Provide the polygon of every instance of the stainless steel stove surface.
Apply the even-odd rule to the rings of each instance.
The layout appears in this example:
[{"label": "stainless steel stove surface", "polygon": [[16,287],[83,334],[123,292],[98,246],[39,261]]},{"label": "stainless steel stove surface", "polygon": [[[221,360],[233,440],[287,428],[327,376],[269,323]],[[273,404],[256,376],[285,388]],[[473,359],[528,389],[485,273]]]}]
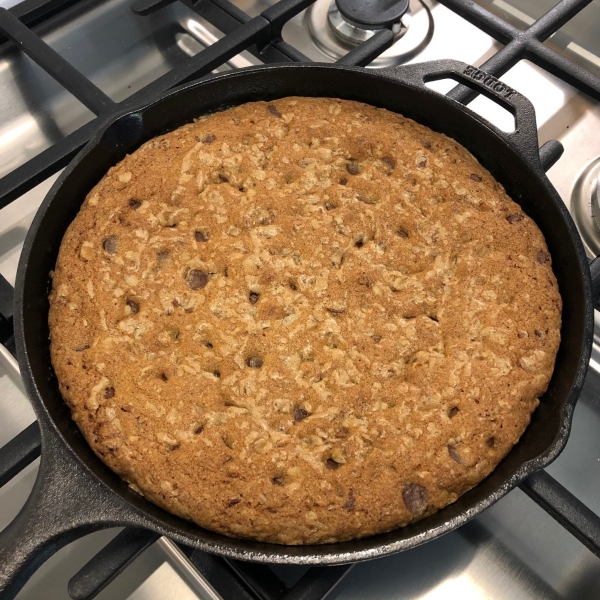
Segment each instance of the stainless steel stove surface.
[{"label": "stainless steel stove surface", "polygon": [[[363,598],[449,600],[559,599],[580,600],[600,598],[600,560],[518,488],[464,527],[437,540],[395,556],[355,565],[328,597],[342,600]],[[51,27],[42,24],[36,31],[54,49],[115,101],[124,99],[223,35],[179,1],[146,17],[133,15],[130,0],[74,3]],[[600,251],[600,233],[591,217],[591,197],[600,168],[600,104],[524,59],[502,76],[502,80],[529,98],[537,109],[540,143],[557,138],[565,147],[564,155],[547,174],[580,225],[590,257]],[[95,116],[21,52],[9,45],[0,46],[0,178],[89,121]],[[402,17],[402,34],[377,64],[452,58],[479,66],[502,45],[435,0],[411,0],[408,14]],[[587,382],[575,412],[571,437],[563,454],[546,470],[598,515],[600,511],[600,351],[595,347]],[[161,538],[97,597],[134,600],[216,598],[220,597],[172,542]],[[118,532],[112,529],[90,535],[62,549],[35,573],[18,597],[30,600],[68,598],[67,581]],[[17,262],[27,228],[56,174],[0,211],[0,273],[14,285]],[[292,19],[283,30],[283,39],[313,60],[330,61],[351,47],[315,19],[326,18],[329,1],[319,0],[312,7]],[[19,379],[16,362],[8,352],[0,353],[0,447],[35,419]],[[567,26],[550,42],[591,70],[600,66],[597,30],[600,25],[600,2],[595,1],[577,17],[586,26]],[[37,460],[0,489],[0,529],[18,513],[33,485],[37,469]],[[555,2],[487,0],[482,3],[518,26],[528,25]],[[469,106],[503,128],[512,127],[512,117],[481,96]],[[253,17],[274,3],[260,0],[238,0],[232,3]],[[231,59],[222,69],[258,64],[259,60],[246,52]],[[304,572],[298,567],[278,567],[274,570],[285,582],[293,583]],[[16,4],[13,0],[0,2],[5,7]],[[326,37],[315,40],[321,29]]]}]

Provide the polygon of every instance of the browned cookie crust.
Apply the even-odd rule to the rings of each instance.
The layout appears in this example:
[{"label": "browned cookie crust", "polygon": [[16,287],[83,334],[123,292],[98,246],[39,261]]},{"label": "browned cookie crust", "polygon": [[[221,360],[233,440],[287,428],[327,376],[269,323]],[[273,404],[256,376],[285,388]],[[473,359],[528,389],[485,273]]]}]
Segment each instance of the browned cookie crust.
[{"label": "browned cookie crust", "polygon": [[485,477],[520,438],[551,376],[559,341],[561,300],[542,233],[469,152],[448,138],[399,115],[359,103],[332,99],[286,98],[269,103],[252,103],[207,117],[148,142],[109,171],[89,195],[64,237],[54,275],[50,312],[52,358],[62,392],[88,442],[104,462],[155,503],[202,526],[228,535],[288,544],[322,543],[365,536],[402,526],[448,504]]}]

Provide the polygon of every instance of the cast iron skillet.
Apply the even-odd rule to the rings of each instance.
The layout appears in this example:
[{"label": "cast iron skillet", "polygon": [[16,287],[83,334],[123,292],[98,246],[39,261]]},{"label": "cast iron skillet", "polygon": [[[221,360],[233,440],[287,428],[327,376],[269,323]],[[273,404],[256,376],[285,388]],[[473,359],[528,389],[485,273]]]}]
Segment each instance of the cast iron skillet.
[{"label": "cast iron skillet", "polygon": [[[15,291],[15,329],[21,373],[40,424],[42,444],[41,466],[34,490],[18,517],[0,534],[0,593],[12,599],[35,569],[62,545],[99,528],[127,525],[150,529],[185,544],[228,557],[259,562],[330,565],[376,558],[413,547],[461,526],[507,493],[530,474],[555,460],[567,441],[573,409],[584,380],[591,349],[593,329],[592,287],[588,262],[572,220],[540,165],[534,109],[529,101],[494,78],[472,67],[451,60],[376,71],[331,65],[305,64],[243,69],[178,89],[155,102],[112,119],[90,142],[57,181],[43,203],[29,231],[21,257]],[[563,300],[562,339],[552,380],[524,436],[490,476],[450,506],[410,526],[361,540],[328,545],[290,547],[229,538],[206,530],[162,510],[134,492],[95,456],[73,422],[60,394],[50,360],[47,323],[50,277],[64,232],[77,213],[86,194],[113,165],[150,138],[173,129],[202,114],[253,100],[269,100],[292,95],[337,97],[361,101],[395,111],[446,134],[467,147],[537,223],[546,237]],[[515,114],[516,132],[505,134],[462,105],[429,89],[423,83],[449,77],[477,90]]]}]

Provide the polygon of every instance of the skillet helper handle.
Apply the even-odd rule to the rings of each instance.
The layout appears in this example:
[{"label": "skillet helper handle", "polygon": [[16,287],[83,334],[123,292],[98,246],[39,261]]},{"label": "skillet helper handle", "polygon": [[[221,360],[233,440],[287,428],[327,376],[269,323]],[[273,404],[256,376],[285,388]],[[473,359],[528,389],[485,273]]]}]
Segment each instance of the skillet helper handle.
[{"label": "skillet helper handle", "polygon": [[35,571],[53,554],[63,546],[87,534],[107,526],[118,524],[118,504],[115,496],[111,494],[98,482],[90,477],[67,452],[60,440],[46,439],[43,443],[42,461],[32,493],[18,515],[0,534],[0,599],[12,600]]},{"label": "skillet helper handle", "polygon": [[[493,129],[515,147],[534,165],[540,166],[537,129],[534,107],[527,98],[495,77],[475,67],[459,61],[451,60],[439,60],[384,69],[386,73],[396,79],[421,87],[433,94],[437,93],[424,84],[443,79],[451,79],[481,94],[510,112],[515,118],[515,132],[504,132],[491,125]],[[449,96],[449,100],[459,103]]]}]

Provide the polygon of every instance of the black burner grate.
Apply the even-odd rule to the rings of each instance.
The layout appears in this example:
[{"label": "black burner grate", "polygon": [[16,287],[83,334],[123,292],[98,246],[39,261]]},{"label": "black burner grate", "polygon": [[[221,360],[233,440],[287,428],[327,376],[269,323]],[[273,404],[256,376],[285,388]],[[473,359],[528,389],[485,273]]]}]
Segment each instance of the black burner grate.
[{"label": "black burner grate", "polygon": [[[312,4],[315,0],[281,0],[253,19],[226,0],[137,0],[132,3],[132,11],[143,16],[180,1],[222,31],[225,36],[117,105],[90,81],[42,41],[30,28],[75,5],[93,4],[90,0],[27,0],[10,10],[0,9],[0,43],[10,40],[95,114],[96,118],[13,171],[0,180],[0,208],[4,207],[65,166],[86,143],[106,118],[146,102],[181,84],[206,76],[241,51],[246,49],[266,63],[309,61],[303,54],[282,40],[281,31],[286,22]],[[470,0],[439,0],[446,6],[504,44],[503,48],[480,67],[489,73],[500,77],[522,59],[527,59],[600,101],[600,79],[542,43],[588,5],[593,0],[563,0],[527,29],[521,31]],[[324,598],[351,569],[353,565],[309,568],[293,588],[287,588],[269,567],[225,559],[182,546],[181,550],[224,599],[313,600]],[[73,599],[92,599],[159,538],[152,532],[126,528],[71,579],[68,591]],[[543,470],[531,476],[520,487],[526,493],[600,558],[600,519]],[[39,427],[34,423],[0,450],[0,487],[40,455]],[[393,33],[384,29],[341,59],[339,63],[366,66],[392,44]],[[0,342],[15,356],[12,301],[13,289],[0,274]],[[540,150],[543,165],[547,170],[560,157],[560,145],[550,142]],[[465,86],[456,86],[448,96],[466,104],[477,95]]]}]

